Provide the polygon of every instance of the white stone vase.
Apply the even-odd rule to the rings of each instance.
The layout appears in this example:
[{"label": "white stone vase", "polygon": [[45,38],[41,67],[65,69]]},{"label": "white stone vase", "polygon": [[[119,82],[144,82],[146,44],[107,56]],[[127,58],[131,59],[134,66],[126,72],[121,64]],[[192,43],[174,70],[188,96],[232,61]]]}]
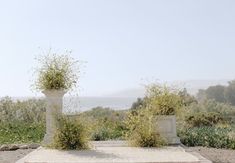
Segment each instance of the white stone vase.
[{"label": "white stone vase", "polygon": [[48,145],[52,143],[57,127],[57,118],[62,115],[63,102],[63,98],[64,94],[68,91],[62,90],[46,90],[42,92],[46,97],[46,133],[45,135],[42,143],[45,145]]},{"label": "white stone vase", "polygon": [[158,129],[160,133],[161,136],[166,139],[167,144],[172,145],[180,144],[180,140],[178,136],[177,137],[176,126],[176,119],[175,115],[160,115],[162,116],[157,116],[157,121]]}]

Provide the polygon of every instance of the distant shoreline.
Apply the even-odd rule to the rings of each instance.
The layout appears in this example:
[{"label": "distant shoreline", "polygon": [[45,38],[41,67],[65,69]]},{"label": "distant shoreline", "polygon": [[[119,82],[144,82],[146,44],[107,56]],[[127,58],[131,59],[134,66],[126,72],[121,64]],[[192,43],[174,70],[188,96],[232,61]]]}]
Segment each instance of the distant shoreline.
[{"label": "distant shoreline", "polygon": [[[67,111],[76,111],[80,112],[89,110],[96,107],[102,107],[109,108],[115,110],[123,110],[131,108],[132,104],[136,101],[138,97],[83,97],[65,96],[64,99],[64,110]],[[9,96],[12,100],[16,102],[17,100],[22,101],[26,101],[30,99],[44,99],[44,97],[11,97]],[[4,97],[0,97],[1,100]]]}]

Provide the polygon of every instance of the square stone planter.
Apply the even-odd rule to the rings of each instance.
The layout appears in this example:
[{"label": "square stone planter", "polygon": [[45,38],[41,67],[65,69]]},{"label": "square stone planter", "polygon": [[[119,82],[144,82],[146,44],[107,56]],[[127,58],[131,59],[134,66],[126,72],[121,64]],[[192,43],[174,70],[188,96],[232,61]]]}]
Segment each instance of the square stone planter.
[{"label": "square stone planter", "polygon": [[166,140],[169,145],[173,145],[180,144],[180,140],[178,136],[177,138],[176,127],[176,119],[175,115],[160,115],[162,116],[157,116],[156,119],[158,125],[158,129],[160,133],[161,136],[166,139]]}]

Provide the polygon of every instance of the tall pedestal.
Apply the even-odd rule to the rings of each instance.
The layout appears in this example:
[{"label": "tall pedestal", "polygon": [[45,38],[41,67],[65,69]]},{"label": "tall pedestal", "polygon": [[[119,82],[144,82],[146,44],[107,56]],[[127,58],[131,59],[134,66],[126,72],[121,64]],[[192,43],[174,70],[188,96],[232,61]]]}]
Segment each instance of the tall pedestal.
[{"label": "tall pedestal", "polygon": [[46,133],[44,137],[43,142],[44,145],[48,145],[52,143],[57,127],[57,118],[62,115],[63,101],[63,97],[66,92],[67,91],[61,90],[47,90],[42,92],[46,95],[46,105],[47,103],[46,110]]}]

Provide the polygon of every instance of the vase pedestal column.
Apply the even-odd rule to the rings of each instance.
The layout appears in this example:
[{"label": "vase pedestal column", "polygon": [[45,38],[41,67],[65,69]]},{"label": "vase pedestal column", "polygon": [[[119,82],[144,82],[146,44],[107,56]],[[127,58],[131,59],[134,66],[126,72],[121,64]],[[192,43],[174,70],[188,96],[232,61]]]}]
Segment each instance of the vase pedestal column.
[{"label": "vase pedestal column", "polygon": [[63,101],[63,97],[66,92],[67,91],[61,90],[47,90],[42,92],[46,97],[46,133],[45,135],[42,143],[45,145],[51,145],[49,144],[53,143],[53,139],[55,135],[57,129],[58,123],[57,124],[58,117],[62,115]]}]

